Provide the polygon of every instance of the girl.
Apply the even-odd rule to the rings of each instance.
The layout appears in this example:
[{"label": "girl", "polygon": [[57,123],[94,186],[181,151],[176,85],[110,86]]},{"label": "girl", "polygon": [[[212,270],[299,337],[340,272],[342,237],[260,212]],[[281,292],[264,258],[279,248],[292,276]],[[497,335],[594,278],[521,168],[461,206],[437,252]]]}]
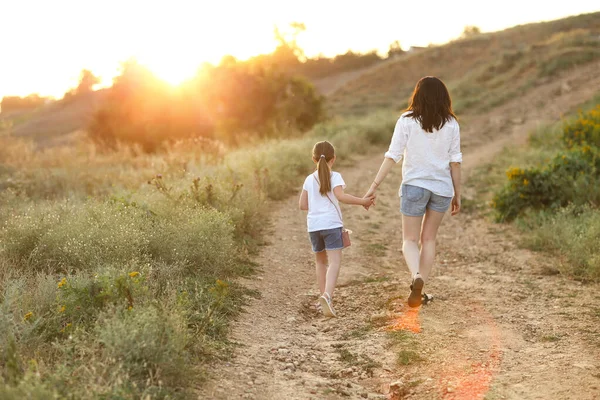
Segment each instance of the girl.
[{"label": "girl", "polygon": [[409,306],[416,308],[431,297],[421,294],[424,285],[430,273],[434,261],[436,236],[444,214],[451,205],[451,215],[457,215],[461,209],[460,190],[462,154],[460,150],[460,133],[457,119],[452,109],[450,96],[444,83],[437,78],[427,76],[417,82],[408,108],[397,121],[389,149],[385,154],[384,160],[365,198],[373,196],[393,165],[403,159],[401,187],[399,191],[401,202],[403,245],[403,255],[412,274],[411,292],[408,299]]},{"label": "girl", "polygon": [[343,243],[342,238],[343,223],[338,201],[347,204],[362,205],[368,208],[373,202],[375,196],[371,195],[360,198],[344,193],[345,183],[340,174],[331,170],[336,159],[334,147],[327,141],[315,143],[313,150],[312,159],[317,165],[317,170],[306,178],[303,187],[299,201],[299,208],[308,212],[307,221],[309,236],[316,259],[316,269],[317,281],[321,295],[319,301],[324,315],[328,317],[336,317],[332,302],[332,297],[335,287],[341,263]]}]

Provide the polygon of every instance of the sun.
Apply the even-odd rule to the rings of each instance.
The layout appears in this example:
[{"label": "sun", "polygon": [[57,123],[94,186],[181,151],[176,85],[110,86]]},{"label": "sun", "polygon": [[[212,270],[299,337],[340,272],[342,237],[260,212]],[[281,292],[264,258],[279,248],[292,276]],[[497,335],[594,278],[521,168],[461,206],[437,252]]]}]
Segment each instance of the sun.
[{"label": "sun", "polygon": [[192,78],[195,74],[199,65],[196,65],[192,62],[168,62],[173,60],[167,60],[167,62],[161,61],[152,63],[146,63],[147,67],[160,79],[174,86],[178,86],[188,79]]}]

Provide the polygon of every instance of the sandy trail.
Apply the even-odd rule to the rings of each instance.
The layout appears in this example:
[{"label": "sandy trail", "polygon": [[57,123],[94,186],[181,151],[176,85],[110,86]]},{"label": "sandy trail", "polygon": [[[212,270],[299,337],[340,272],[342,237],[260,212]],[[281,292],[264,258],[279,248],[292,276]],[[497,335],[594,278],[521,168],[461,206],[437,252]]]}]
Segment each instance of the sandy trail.
[{"label": "sandy trail", "polygon": [[[364,398],[453,399],[600,399],[600,296],[596,286],[586,286],[558,275],[549,275],[554,259],[519,248],[519,237],[512,227],[494,224],[473,213],[465,212],[454,218],[447,215],[439,232],[437,261],[425,291],[435,294],[435,301],[413,313],[404,306],[410,277],[401,255],[401,223],[397,193],[402,169],[396,167],[379,189],[377,207],[367,212],[359,207],[343,207],[346,226],[354,231],[353,246],[345,251],[335,302],[340,318],[327,320],[317,314],[313,306],[317,296],[313,258],[305,229],[305,214],[297,210],[296,197],[274,204],[269,242],[256,260],[261,266],[261,274],[242,283],[262,294],[233,325],[231,339],[240,344],[233,360],[215,365],[212,377],[201,391],[200,398],[307,399]],[[476,167],[492,159],[503,147],[523,143],[529,131],[539,123],[556,120],[560,110],[569,110],[594,95],[600,83],[598,62],[571,75],[564,75],[485,115],[466,118],[462,126],[466,198],[479,189],[469,186],[468,175]],[[339,167],[351,193],[361,194],[372,180],[383,158],[381,152],[354,159],[351,167]],[[533,100],[543,104],[532,110]]]}]

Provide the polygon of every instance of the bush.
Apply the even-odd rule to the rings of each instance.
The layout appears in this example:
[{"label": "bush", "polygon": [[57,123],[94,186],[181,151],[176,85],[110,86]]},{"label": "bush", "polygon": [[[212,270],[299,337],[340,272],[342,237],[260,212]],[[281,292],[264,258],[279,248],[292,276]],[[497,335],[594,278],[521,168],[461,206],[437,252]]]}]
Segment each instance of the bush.
[{"label": "bush", "polygon": [[141,386],[158,386],[175,387],[182,386],[190,369],[183,367],[188,364],[189,357],[185,350],[188,344],[188,338],[185,321],[181,319],[175,310],[164,310],[152,305],[144,307],[139,307],[129,310],[111,310],[100,317],[96,329],[98,340],[103,349],[103,358],[109,362],[121,366],[122,370],[127,373],[128,377]]},{"label": "bush", "polygon": [[497,210],[497,221],[510,221],[529,210],[535,210],[548,209],[557,210],[570,204],[578,205],[591,204],[596,206],[600,205],[600,190],[596,184],[597,180],[600,176],[600,149],[596,147],[600,137],[600,105],[590,112],[581,114],[575,121],[564,123],[562,140],[569,147],[559,153],[543,167],[519,168],[512,168],[507,171],[508,183],[493,197],[492,206]]},{"label": "bush", "polygon": [[565,125],[563,132],[563,140],[568,147],[587,145],[598,147],[600,148],[600,103],[593,109],[584,113],[580,113],[577,119],[573,122]]}]

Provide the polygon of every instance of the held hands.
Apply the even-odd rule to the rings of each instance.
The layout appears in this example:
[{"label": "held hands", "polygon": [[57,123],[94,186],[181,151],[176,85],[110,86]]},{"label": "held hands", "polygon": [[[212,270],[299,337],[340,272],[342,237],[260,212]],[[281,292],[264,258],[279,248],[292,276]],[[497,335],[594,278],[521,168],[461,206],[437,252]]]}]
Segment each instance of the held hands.
[{"label": "held hands", "polygon": [[370,206],[374,205],[376,196],[374,195],[369,195],[371,196],[366,196],[362,198],[362,202],[361,205],[367,210],[368,210]]},{"label": "held hands", "polygon": [[376,189],[371,188],[363,197],[363,200],[371,200],[361,205],[368,211],[370,207],[375,205],[375,201],[376,197],[375,192]]}]

